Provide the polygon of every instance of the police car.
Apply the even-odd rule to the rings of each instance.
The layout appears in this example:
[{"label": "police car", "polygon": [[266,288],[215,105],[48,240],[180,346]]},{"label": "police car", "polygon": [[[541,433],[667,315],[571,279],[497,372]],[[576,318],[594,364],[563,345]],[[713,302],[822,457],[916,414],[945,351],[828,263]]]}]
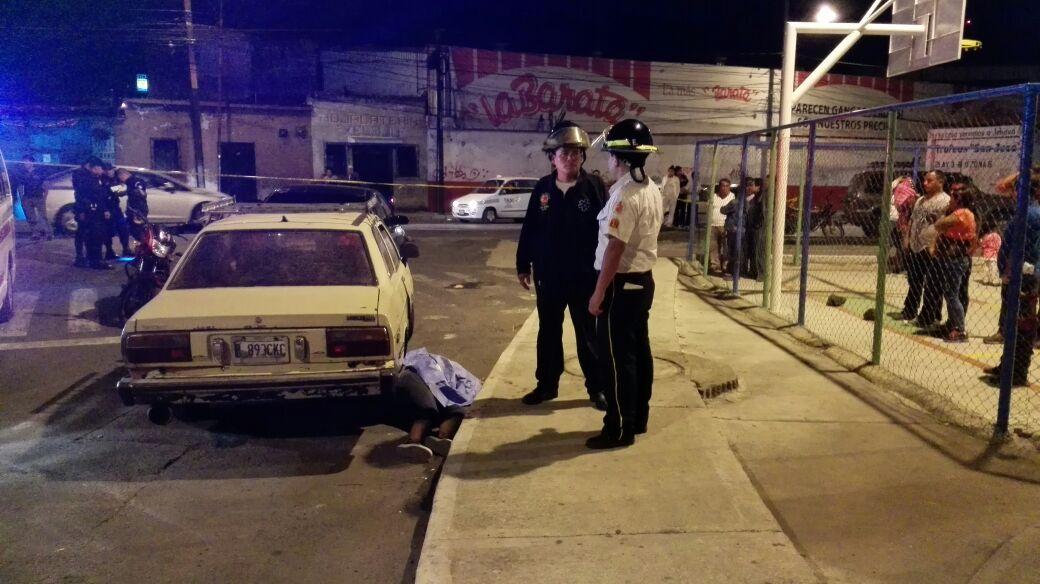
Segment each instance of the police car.
[{"label": "police car", "polygon": [[418,247],[397,228],[389,228],[379,217],[365,210],[331,213],[257,214],[233,216],[207,225],[191,243],[161,292],[127,321],[122,333],[122,353],[128,373],[116,386],[124,404],[152,404],[149,416],[156,423],[169,422],[171,404],[224,404],[258,400],[269,401],[304,398],[333,398],[377,394],[392,388],[414,326],[414,286],[407,260],[418,256]]},{"label": "police car", "polygon": [[15,230],[13,200],[13,194],[2,153],[0,153],[0,322],[6,322],[14,316],[14,282],[16,270],[15,257]]},{"label": "police car", "polygon": [[492,223],[501,217],[521,221],[525,216],[530,196],[539,179],[527,177],[497,177],[484,183],[472,192],[453,201],[451,205],[452,216],[460,221],[480,220],[486,223]]}]

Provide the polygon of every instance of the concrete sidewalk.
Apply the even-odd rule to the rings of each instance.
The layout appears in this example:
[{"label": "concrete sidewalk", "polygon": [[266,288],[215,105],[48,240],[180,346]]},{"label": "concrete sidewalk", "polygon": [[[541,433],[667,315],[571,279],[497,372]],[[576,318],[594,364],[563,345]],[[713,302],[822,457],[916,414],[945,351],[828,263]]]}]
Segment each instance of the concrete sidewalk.
[{"label": "concrete sidewalk", "polygon": [[564,375],[559,399],[535,408],[521,405],[518,398],[532,387],[537,321],[533,314],[493,369],[470,419],[463,424],[440,478],[416,582],[626,582],[630,581],[765,582],[813,582],[817,580],[759,496],[700,397],[688,373],[704,377],[704,383],[725,384],[728,370],[710,361],[700,366],[702,358],[676,330],[688,330],[697,316],[675,302],[677,269],[671,262],[661,261],[655,270],[657,288],[650,325],[657,364],[649,433],[640,437],[632,448],[594,453],[584,448],[584,440],[600,431],[602,414],[590,407],[579,376]]},{"label": "concrete sidewalk", "polygon": [[[1034,460],[1017,460],[935,420],[768,323],[756,321],[741,301],[716,300],[685,276],[677,285],[677,268],[662,259],[655,271],[657,290],[651,324],[658,369],[649,432],[627,450],[588,452],[582,442],[599,430],[601,414],[588,406],[579,376],[565,375],[559,400],[532,409],[517,401],[533,384],[536,320],[531,317],[499,360],[470,419],[465,421],[443,470],[417,574],[417,582],[967,582],[1040,582],[1040,468]],[[693,385],[724,387],[737,374],[741,389],[704,403]]]}]

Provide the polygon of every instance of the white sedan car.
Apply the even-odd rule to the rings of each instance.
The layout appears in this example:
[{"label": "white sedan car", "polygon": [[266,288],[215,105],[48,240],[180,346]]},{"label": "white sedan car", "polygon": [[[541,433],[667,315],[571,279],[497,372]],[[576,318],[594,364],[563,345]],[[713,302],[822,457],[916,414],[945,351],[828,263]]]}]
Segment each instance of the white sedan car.
[{"label": "white sedan car", "polygon": [[[202,208],[204,204],[232,200],[230,196],[211,190],[189,186],[167,174],[151,171],[130,170],[146,183],[149,209],[149,221],[160,224],[171,225],[201,225],[203,217]],[[48,178],[44,184],[47,193],[46,200],[46,211],[48,220],[58,233],[70,233],[77,229],[74,213],[74,196],[71,177],[72,170],[66,170]],[[120,199],[125,211],[126,197]]]},{"label": "white sedan car", "polygon": [[452,216],[460,221],[478,220],[488,223],[493,223],[499,218],[507,218],[521,222],[525,216],[531,194],[539,179],[528,177],[499,177],[487,181],[470,193],[452,201],[451,206]]},{"label": "white sedan car", "polygon": [[337,213],[246,215],[231,217],[206,226],[187,249],[161,292],[127,321],[122,334],[122,353],[129,374],[116,385],[124,404],[151,403],[150,419],[160,424],[169,421],[169,404],[226,404],[250,400],[273,401],[298,398],[331,398],[378,394],[392,388],[413,329],[413,283],[407,259],[418,256],[418,247],[405,238],[399,248],[387,226],[372,213],[352,211]]}]

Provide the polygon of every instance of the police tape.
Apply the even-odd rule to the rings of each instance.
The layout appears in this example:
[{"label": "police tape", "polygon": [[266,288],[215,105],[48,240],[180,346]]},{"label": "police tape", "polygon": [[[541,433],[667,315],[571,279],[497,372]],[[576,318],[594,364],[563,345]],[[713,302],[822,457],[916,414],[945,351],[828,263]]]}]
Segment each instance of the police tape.
[{"label": "police tape", "polygon": [[[437,189],[456,189],[482,185],[492,181],[500,181],[504,183],[510,180],[502,177],[480,179],[452,181],[458,184],[444,184],[417,182],[386,182],[344,179],[338,178],[322,178],[280,177],[260,175],[217,174],[215,180],[226,179],[251,180],[273,182],[285,182],[288,186],[298,184],[334,185],[364,187],[403,187]],[[185,181],[195,175],[187,171],[161,170],[123,165],[113,165],[114,170],[124,169],[133,172],[145,172],[163,175],[174,175],[183,176]],[[487,185],[503,192],[531,192],[531,187]],[[83,165],[32,162],[37,167],[72,169],[78,168]],[[8,166],[30,164],[23,161],[7,162]],[[44,178],[45,181],[65,170],[61,170]],[[519,177],[523,180],[537,180],[537,177]]]}]

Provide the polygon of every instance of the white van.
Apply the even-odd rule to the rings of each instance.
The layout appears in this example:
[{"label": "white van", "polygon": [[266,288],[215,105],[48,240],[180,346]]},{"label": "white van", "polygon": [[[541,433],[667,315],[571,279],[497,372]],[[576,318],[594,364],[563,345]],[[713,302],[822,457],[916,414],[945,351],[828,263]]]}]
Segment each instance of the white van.
[{"label": "white van", "polygon": [[481,220],[486,223],[491,223],[500,218],[508,218],[521,222],[525,216],[531,194],[539,179],[527,177],[497,177],[493,180],[488,180],[472,192],[453,201],[451,206],[452,216],[460,221]]},{"label": "white van", "polygon": [[13,193],[3,156],[0,151],[0,322],[6,322],[14,316],[14,285],[16,269],[15,258],[15,227]]}]

